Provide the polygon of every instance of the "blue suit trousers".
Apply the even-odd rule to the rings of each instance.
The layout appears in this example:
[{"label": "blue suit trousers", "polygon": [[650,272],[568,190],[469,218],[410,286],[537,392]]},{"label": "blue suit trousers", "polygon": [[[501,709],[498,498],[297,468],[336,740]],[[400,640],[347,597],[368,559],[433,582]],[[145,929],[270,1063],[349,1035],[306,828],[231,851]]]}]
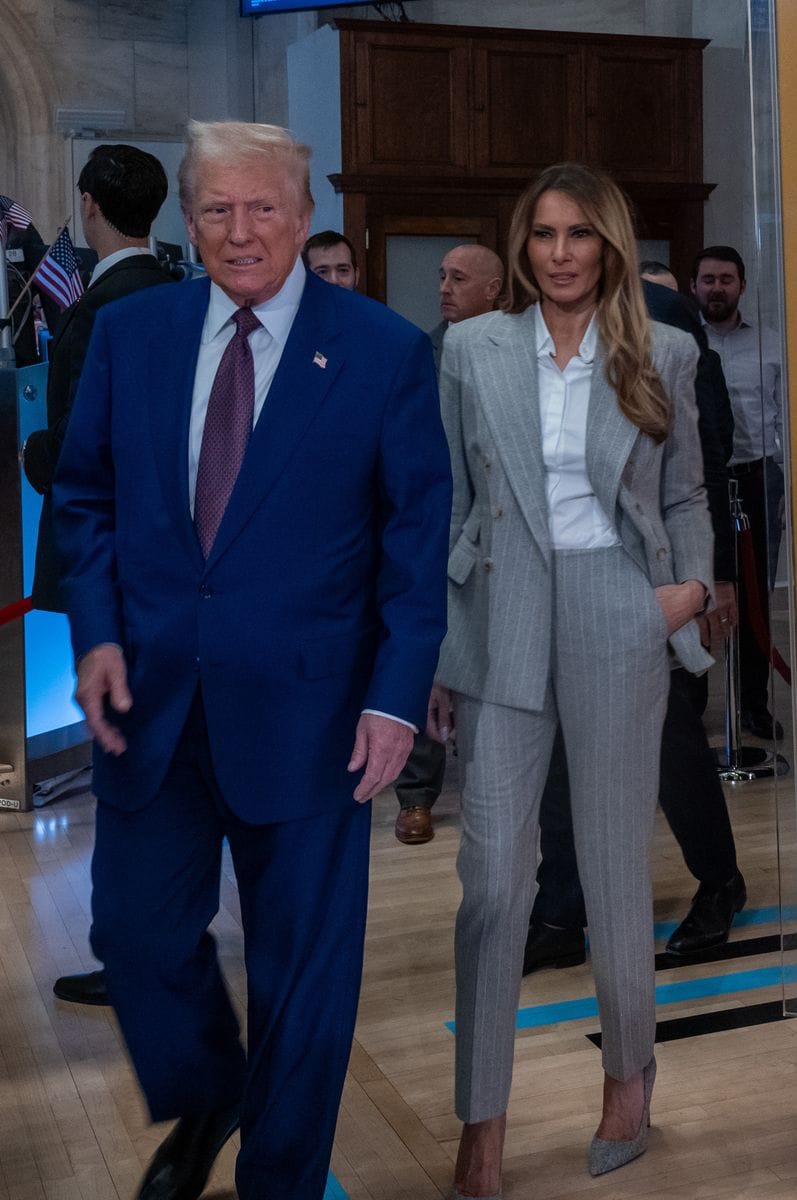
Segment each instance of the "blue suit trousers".
[{"label": "blue suit trousers", "polygon": [[[201,698],[197,695],[163,786],[153,801],[139,812],[125,812],[99,801],[93,871],[93,949],[105,966],[109,992],[154,1121],[217,1110],[242,1100],[241,1148],[235,1177],[240,1200],[322,1200],[353,1032],[360,984],[367,897],[370,803],[310,818],[253,826],[234,816],[222,797],[215,777]],[[247,1053],[242,1049],[237,1021],[218,966],[215,941],[207,929],[219,907],[223,838],[228,838],[239,889],[248,990]]]}]

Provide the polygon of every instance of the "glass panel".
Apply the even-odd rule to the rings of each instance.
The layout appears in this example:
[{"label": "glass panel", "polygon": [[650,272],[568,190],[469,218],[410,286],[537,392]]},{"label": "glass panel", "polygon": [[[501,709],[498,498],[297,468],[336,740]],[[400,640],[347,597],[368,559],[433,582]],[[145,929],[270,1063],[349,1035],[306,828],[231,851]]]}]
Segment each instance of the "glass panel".
[{"label": "glass panel", "polygon": [[[750,53],[756,234],[759,249],[756,300],[760,323],[774,329],[781,368],[781,444],[772,457],[782,461],[787,496],[791,494],[788,447],[788,408],[785,383],[785,324],[782,221],[780,202],[780,168],[775,46],[775,0],[751,0],[749,11],[750,25]],[[783,743],[784,758],[794,762],[794,746],[791,690],[788,682],[793,632],[791,538],[787,528],[783,534],[777,500],[781,465],[767,458],[767,492],[769,497],[770,549],[768,568],[772,589],[770,610],[773,653],[772,712],[782,723],[786,732]],[[786,1012],[797,1016],[797,958],[794,951],[797,910],[797,857],[794,784],[791,779],[776,779],[774,784],[778,838],[778,855],[784,970],[784,1004]],[[762,352],[762,382],[766,385],[767,354]],[[783,508],[788,522],[789,503]]]},{"label": "glass panel", "polygon": [[387,235],[386,244],[387,286],[387,305],[426,331],[432,330],[440,321],[438,286],[438,270],[443,257],[457,245],[476,242],[477,238],[470,236]]}]

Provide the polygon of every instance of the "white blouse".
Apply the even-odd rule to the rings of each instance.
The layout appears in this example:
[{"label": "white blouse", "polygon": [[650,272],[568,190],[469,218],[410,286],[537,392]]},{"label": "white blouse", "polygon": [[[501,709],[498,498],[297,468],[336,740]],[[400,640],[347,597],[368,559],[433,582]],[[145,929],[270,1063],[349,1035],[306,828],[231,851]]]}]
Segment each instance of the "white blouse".
[{"label": "white blouse", "polygon": [[535,307],[535,326],[542,438],[542,450],[545,469],[551,543],[554,549],[589,549],[610,547],[621,544],[616,530],[594,493],[586,471],[586,428],[593,364],[597,341],[597,330],[594,313],[578,351],[562,372],[554,360],[555,346],[539,306]]}]

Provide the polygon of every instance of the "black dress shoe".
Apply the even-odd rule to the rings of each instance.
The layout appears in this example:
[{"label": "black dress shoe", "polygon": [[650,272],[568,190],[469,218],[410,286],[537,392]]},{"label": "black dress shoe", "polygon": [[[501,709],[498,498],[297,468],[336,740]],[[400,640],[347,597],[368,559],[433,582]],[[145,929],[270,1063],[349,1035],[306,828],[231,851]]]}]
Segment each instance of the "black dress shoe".
[{"label": "black dress shoe", "polygon": [[558,928],[539,922],[531,922],[529,928],[524,954],[523,969],[524,976],[536,970],[547,967],[562,968],[583,964],[586,958],[585,936],[582,928]]},{"label": "black dress shoe", "polygon": [[738,870],[733,877],[718,890],[706,890],[702,884],[693,898],[688,914],[672,935],[666,946],[666,953],[677,956],[684,956],[724,944],[728,939],[734,916],[744,908],[747,899],[745,882]]},{"label": "black dress shoe", "polygon": [[137,1200],[198,1200],[204,1188],[215,1160],[225,1143],[240,1125],[239,1105],[200,1117],[182,1117],[156,1152],[145,1174]]},{"label": "black dress shoe", "polygon": [[53,992],[57,998],[74,1003],[89,1005],[107,1006],[112,1004],[107,991],[104,971],[95,971],[88,973],[81,973],[59,977],[53,985]]},{"label": "black dress shoe", "polygon": [[774,720],[767,707],[751,710],[743,709],[740,714],[742,728],[754,736],[763,740],[773,740],[782,741],[784,734],[783,727],[779,721]]}]

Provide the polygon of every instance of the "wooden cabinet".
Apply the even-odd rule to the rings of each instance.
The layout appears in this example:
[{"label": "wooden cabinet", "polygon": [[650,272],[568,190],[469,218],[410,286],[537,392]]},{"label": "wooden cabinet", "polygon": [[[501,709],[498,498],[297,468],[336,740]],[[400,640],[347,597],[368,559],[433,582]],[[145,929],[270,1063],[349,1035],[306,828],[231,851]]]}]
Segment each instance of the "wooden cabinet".
[{"label": "wooden cabinet", "polygon": [[340,21],[344,171],[402,174],[414,169],[435,175],[517,175],[565,158],[583,160],[627,177],[694,181],[702,172],[702,40],[634,37],[409,24]]},{"label": "wooden cabinet", "polygon": [[464,219],[485,222],[476,236],[503,252],[514,200],[540,168],[561,160],[582,160],[610,171],[635,204],[639,237],[669,241],[671,266],[682,280],[703,238],[703,203],[713,187],[702,180],[702,40],[622,36],[422,24],[340,20],[333,23],[339,34],[342,170],[329,178],[344,197],[345,229],[363,255],[364,285],[370,294],[384,300],[384,239],[389,228],[403,229],[407,219],[421,234],[425,221],[443,222],[455,230]]}]

